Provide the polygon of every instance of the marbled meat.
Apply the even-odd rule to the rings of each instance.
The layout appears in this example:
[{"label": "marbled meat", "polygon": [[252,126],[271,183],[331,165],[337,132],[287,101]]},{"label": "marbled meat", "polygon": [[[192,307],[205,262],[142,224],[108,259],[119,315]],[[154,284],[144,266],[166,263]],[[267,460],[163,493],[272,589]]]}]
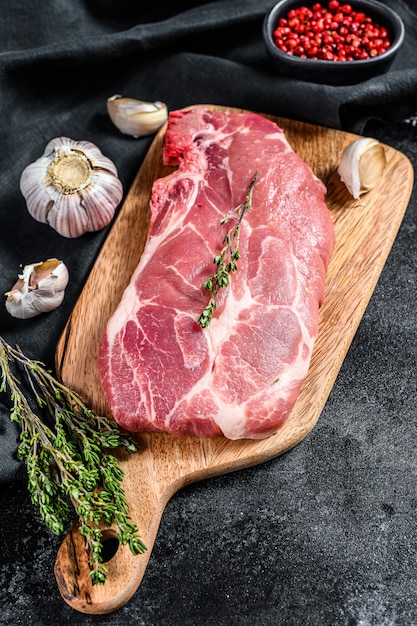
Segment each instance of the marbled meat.
[{"label": "marbled meat", "polygon": [[[318,312],[324,296],[325,276],[334,243],[334,229],[325,200],[325,186],[291,148],[282,130],[273,122],[258,114],[215,111],[197,106],[191,110],[170,112],[162,158],[165,164],[179,166],[173,173],[155,181],[152,192],[150,229],[144,252],[118,307],[109,321],[99,348],[99,369],[102,385],[114,419],[129,431],[165,431],[174,435],[210,437],[223,435],[231,439],[268,437],[277,431],[291,412],[308,369],[318,327]],[[211,323],[204,329],[197,323],[210,295],[203,285],[216,269],[212,259],[220,250],[229,225],[221,224],[221,219],[243,201],[255,172],[259,172],[253,189],[252,208],[241,221],[238,268],[231,276],[230,285],[218,293],[218,305]]]}]

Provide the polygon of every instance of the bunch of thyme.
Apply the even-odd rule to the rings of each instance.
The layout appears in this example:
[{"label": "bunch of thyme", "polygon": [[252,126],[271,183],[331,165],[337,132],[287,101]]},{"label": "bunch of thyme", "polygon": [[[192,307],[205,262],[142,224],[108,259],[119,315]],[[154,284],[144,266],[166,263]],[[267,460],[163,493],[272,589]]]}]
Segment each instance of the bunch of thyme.
[{"label": "bunch of thyme", "polygon": [[[44,366],[41,362],[27,358],[18,347],[13,348],[0,337],[0,392],[10,392],[10,419],[20,425],[21,431],[17,453],[18,459],[25,462],[28,476],[28,486],[32,503],[37,507],[42,518],[53,533],[62,534],[67,528],[67,521],[72,505],[80,523],[80,532],[85,538],[92,584],[104,584],[109,570],[103,561],[100,524],[109,525],[115,523],[118,528],[118,539],[121,544],[127,544],[134,555],[143,553],[146,549],[128,513],[128,506],[122,486],[123,473],[115,457],[108,453],[109,449],[121,447],[133,453],[137,449],[134,441],[120,431],[114,422],[93,412],[84,404],[79,396],[57,380]],[[17,367],[25,374],[26,394],[22,391],[22,385],[14,372]]]},{"label": "bunch of thyme", "polygon": [[240,233],[240,226],[246,212],[252,210],[252,200],[253,188],[257,178],[258,172],[256,172],[250,183],[244,202],[239,205],[230,211],[221,219],[220,224],[226,224],[233,214],[238,216],[236,223],[229,229],[223,241],[224,245],[222,249],[218,255],[214,257],[213,262],[218,268],[216,272],[204,283],[204,288],[210,292],[210,299],[207,305],[203,310],[198,320],[199,325],[203,328],[207,327],[211,321],[216,307],[217,307],[216,299],[219,289],[229,286],[230,274],[238,269],[237,262],[240,257],[239,247]]}]

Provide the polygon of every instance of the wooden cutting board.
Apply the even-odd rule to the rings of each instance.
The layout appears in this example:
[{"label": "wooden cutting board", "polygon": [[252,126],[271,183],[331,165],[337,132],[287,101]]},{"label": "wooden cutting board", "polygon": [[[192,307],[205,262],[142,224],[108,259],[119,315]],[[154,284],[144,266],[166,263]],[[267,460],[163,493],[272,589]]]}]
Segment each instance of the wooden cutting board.
[{"label": "wooden cutting board", "polygon": [[[301,441],[316,424],[384,265],[407,207],[413,184],[413,169],[406,156],[386,145],[387,166],[378,186],[356,202],[350,195],[336,172],[342,149],[358,136],[338,131],[265,115],[279,124],[285,131],[292,146],[328,187],[327,201],[336,230],[336,245],[327,276],[325,300],[320,312],[319,333],[315,346],[309,372],[291,415],[277,434],[262,441],[247,440],[235,441],[224,439],[176,438],[167,434],[149,433],[136,435],[140,451],[136,454],[120,453],[119,460],[125,474],[124,487],[132,516],[148,549],[145,555],[133,557],[127,547],[119,547],[109,562],[109,578],[104,586],[91,586],[84,542],[75,524],[62,543],[57,556],[55,574],[61,595],[69,605],[81,612],[97,614],[111,612],[122,606],[135,593],[144,575],[165,506],[174,493],[188,483],[260,463],[285,452]],[[162,145],[164,133],[162,128],[153,142],[99,255],[57,347],[56,359],[58,372],[64,382],[77,391],[96,412],[109,414],[97,373],[97,349],[107,321],[116,307],[140,258],[146,239],[149,220],[149,202],[153,180],[174,170],[162,165]],[[115,530],[103,528],[105,543],[115,538]],[[225,110],[225,106],[209,108]]]}]

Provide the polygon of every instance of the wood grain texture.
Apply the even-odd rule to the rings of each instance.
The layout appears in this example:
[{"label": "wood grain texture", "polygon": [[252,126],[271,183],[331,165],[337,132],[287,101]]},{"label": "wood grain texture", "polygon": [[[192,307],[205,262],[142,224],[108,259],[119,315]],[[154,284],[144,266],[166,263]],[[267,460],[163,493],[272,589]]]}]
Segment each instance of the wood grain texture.
[{"label": "wood grain texture", "polygon": [[[138,587],[144,574],[166,503],[175,492],[188,483],[260,463],[283,453],[299,443],[316,424],[385,263],[406,209],[413,185],[413,170],[408,158],[386,145],[387,166],[378,186],[357,202],[352,198],[339,178],[336,169],[343,149],[356,135],[266,115],[284,129],[292,146],[327,185],[327,201],[336,230],[336,246],[328,269],[325,300],[320,312],[319,331],[309,371],[293,410],[279,432],[268,439],[232,441],[225,439],[178,438],[162,433],[146,433],[135,436],[140,450],[136,455],[119,454],[120,464],[125,473],[124,486],[132,516],[148,548],[146,554],[134,558],[126,547],[120,547],[109,563],[109,578],[105,586],[91,587],[83,540],[76,524],[62,543],[56,559],[55,574],[61,595],[70,606],[81,612],[99,614],[114,611],[128,601]],[[140,258],[146,239],[149,221],[149,202],[153,180],[174,170],[163,166],[161,154],[164,130],[160,130],[154,141],[101,251],[57,347],[57,369],[64,382],[74,389],[98,412],[110,414],[99,381],[97,367],[97,351],[106,323],[116,307]]]}]

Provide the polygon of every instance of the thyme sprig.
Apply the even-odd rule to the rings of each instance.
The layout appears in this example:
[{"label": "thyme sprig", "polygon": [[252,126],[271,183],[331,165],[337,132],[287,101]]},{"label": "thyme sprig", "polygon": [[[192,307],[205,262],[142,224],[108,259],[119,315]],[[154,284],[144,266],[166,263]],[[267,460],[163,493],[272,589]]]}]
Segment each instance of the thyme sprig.
[{"label": "thyme sprig", "polygon": [[207,327],[211,321],[217,305],[216,299],[219,289],[229,286],[230,274],[238,269],[237,262],[240,257],[239,247],[240,237],[240,227],[244,216],[246,212],[252,210],[252,201],[253,189],[257,178],[258,172],[256,172],[249,185],[244,201],[239,205],[230,211],[221,219],[220,224],[228,223],[231,217],[237,215],[238,218],[234,225],[229,229],[223,240],[224,245],[219,254],[214,257],[213,262],[217,267],[216,271],[204,284],[204,288],[210,292],[210,298],[208,303],[202,312],[198,320],[199,325],[203,328]]},{"label": "thyme sprig", "polygon": [[[10,402],[10,420],[20,425],[21,429],[17,453],[18,459],[25,462],[28,476],[28,488],[32,502],[38,509],[41,517],[52,532],[58,535],[66,531],[72,504],[79,521],[79,530],[85,539],[92,584],[104,584],[107,578],[108,569],[102,558],[102,537],[100,525],[117,524],[119,543],[128,546],[134,555],[143,553],[146,549],[128,512],[128,505],[122,486],[123,472],[114,456],[108,450],[120,447],[132,453],[137,450],[135,442],[119,430],[116,423],[91,411],[76,393],[61,383],[46,369],[42,362],[26,357],[18,347],[13,348],[0,336],[0,392],[9,392]],[[14,373],[18,367],[24,374],[24,380],[20,381]]]}]

